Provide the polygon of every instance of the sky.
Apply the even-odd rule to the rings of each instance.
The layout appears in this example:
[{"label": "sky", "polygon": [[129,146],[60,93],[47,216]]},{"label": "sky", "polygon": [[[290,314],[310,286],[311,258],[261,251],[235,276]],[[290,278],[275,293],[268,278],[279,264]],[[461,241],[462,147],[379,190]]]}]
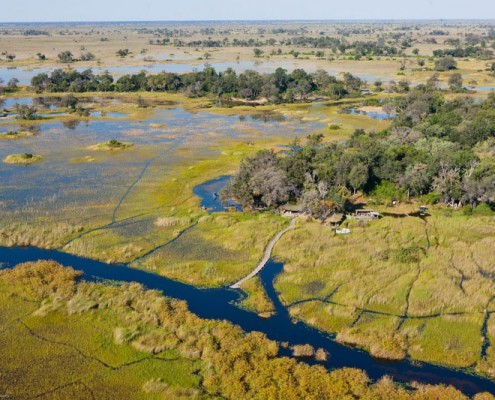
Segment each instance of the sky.
[{"label": "sky", "polygon": [[0,0],[0,22],[102,21],[172,21],[213,20],[331,20],[420,19],[495,19],[495,0],[323,0],[82,0]]}]

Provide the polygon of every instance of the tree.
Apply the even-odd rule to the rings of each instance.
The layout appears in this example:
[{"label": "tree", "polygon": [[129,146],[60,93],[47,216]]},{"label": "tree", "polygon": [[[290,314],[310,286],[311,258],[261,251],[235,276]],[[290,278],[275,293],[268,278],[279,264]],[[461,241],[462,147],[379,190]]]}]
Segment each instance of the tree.
[{"label": "tree", "polygon": [[233,177],[227,189],[228,194],[237,199],[242,206],[251,208],[257,206],[266,206],[270,207],[284,203],[288,201],[294,189],[294,187],[280,167],[274,151],[262,150],[255,155],[247,158],[242,161],[238,174]]},{"label": "tree", "polygon": [[410,89],[409,82],[406,80],[401,80],[400,82],[399,80],[398,86],[399,92],[402,93],[408,92]]},{"label": "tree", "polygon": [[31,86],[34,88],[37,93],[39,93],[43,92],[48,89],[48,87],[50,84],[50,77],[45,73],[40,73],[42,74],[35,75],[31,80]]},{"label": "tree", "polygon": [[90,61],[95,59],[95,55],[90,52],[85,52],[87,53],[82,53],[80,57],[81,61]]},{"label": "tree", "polygon": [[27,105],[23,105],[17,104],[15,105],[16,115],[16,119],[23,120],[34,120],[38,118],[36,114],[37,110],[35,107]]},{"label": "tree", "polygon": [[383,82],[380,80],[376,80],[373,84],[376,91],[378,92],[382,92],[383,90]]},{"label": "tree", "polygon": [[104,73],[98,76],[97,90],[99,91],[106,92],[112,91],[114,88],[114,84],[113,86],[114,79],[112,75],[110,75],[108,71],[105,71]]},{"label": "tree", "polygon": [[454,91],[461,89],[462,89],[463,85],[463,81],[462,76],[460,73],[453,73],[449,78],[448,83],[451,90]]},{"label": "tree", "polygon": [[439,81],[439,75],[438,73],[434,73],[427,81],[426,86],[430,88],[436,88],[437,85]]},{"label": "tree", "polygon": [[129,55],[130,53],[131,52],[127,49],[119,49],[116,53],[119,57],[123,58]]},{"label": "tree", "polygon": [[17,78],[14,77],[9,80],[8,85],[9,89],[16,89],[18,87],[19,81]]},{"label": "tree", "polygon": [[491,162],[480,163],[474,160],[471,164],[464,175],[462,183],[462,188],[464,192],[464,200],[474,208],[482,201],[488,202],[495,197],[495,167]]},{"label": "tree", "polygon": [[389,115],[393,114],[397,111],[396,107],[393,103],[389,102],[386,102],[382,107],[383,111],[387,114]]},{"label": "tree", "polygon": [[254,48],[253,50],[254,56],[258,58],[259,56],[260,58],[263,53],[264,53],[263,50],[262,50],[258,48]]},{"label": "tree", "polygon": [[328,189],[326,183],[320,183],[317,187],[315,185],[313,189],[307,190],[303,193],[302,200],[302,211],[307,214],[317,219],[324,220],[332,215],[336,210],[336,206],[334,202],[324,199],[328,193]]},{"label": "tree", "polygon": [[70,94],[62,98],[61,105],[63,107],[69,108],[71,109],[75,109],[78,103],[78,99],[72,94]]},{"label": "tree", "polygon": [[294,188],[290,181],[288,180],[283,171],[274,166],[269,168],[259,169],[254,173],[249,182],[253,196],[259,198],[262,204],[264,204],[269,207],[276,206],[287,202]]},{"label": "tree", "polygon": [[457,63],[453,57],[449,56],[445,57],[443,57],[436,61],[435,62],[435,70],[438,71],[444,71],[453,70],[457,69]]},{"label": "tree", "polygon": [[416,195],[420,196],[426,193],[430,187],[431,183],[431,177],[428,172],[428,164],[418,163],[407,169],[404,175],[399,178],[399,184],[407,189],[408,198],[412,195]]},{"label": "tree", "polygon": [[369,177],[369,173],[368,168],[366,165],[360,163],[353,166],[350,170],[348,180],[350,185],[353,190],[353,194],[354,194],[367,183]]},{"label": "tree", "polygon": [[58,54],[57,56],[60,62],[65,63],[71,63],[74,61],[73,56],[73,55],[70,51],[66,50],[68,51],[64,51]]},{"label": "tree", "polygon": [[433,180],[433,189],[442,196],[444,203],[453,203],[461,199],[462,194],[461,181],[460,168],[456,166],[449,166],[446,162],[441,162],[440,170],[437,176]]}]

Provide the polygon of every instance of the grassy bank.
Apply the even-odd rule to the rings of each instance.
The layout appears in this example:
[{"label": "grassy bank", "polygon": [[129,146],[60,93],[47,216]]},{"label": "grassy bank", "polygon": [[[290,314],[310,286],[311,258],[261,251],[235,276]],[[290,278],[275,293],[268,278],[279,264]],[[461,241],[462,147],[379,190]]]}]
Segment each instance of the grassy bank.
[{"label": "grassy bank", "polygon": [[[147,291],[137,284],[115,286],[99,283],[76,282],[78,273],[53,262],[41,261],[20,265],[14,269],[0,272],[0,335],[2,366],[0,377],[0,393],[13,398],[39,398],[62,399],[66,398],[131,399],[260,399],[316,399],[320,398],[347,399],[352,392],[352,398],[394,398],[406,400],[419,400],[433,397],[439,400],[468,400],[454,388],[438,386],[417,386],[416,390],[409,392],[395,385],[387,378],[372,385],[364,372],[353,369],[341,369],[330,373],[321,367],[303,364],[291,359],[277,357],[278,345],[258,333],[246,334],[227,322],[202,320],[189,312],[185,303],[164,297],[156,291]],[[487,394],[479,394],[475,400],[489,400],[494,398]]]}]

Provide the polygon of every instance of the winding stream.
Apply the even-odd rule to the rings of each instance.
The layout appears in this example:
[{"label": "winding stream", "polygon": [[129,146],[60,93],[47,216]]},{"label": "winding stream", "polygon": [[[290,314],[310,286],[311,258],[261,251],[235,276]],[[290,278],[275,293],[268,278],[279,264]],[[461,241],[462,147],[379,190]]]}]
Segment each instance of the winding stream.
[{"label": "winding stream", "polygon": [[[329,369],[348,367],[363,369],[373,379],[378,379],[386,374],[403,383],[415,381],[430,384],[451,384],[470,396],[483,390],[495,394],[495,382],[488,379],[461,371],[425,364],[418,366],[407,360],[395,362],[375,360],[366,352],[337,343],[329,336],[300,322],[294,323],[291,319],[286,308],[282,305],[272,284],[284,265],[270,260],[259,275],[267,294],[275,306],[276,314],[267,320],[260,318],[257,314],[239,308],[236,304],[243,296],[242,292],[226,288],[212,289],[201,289],[148,272],[121,265],[112,265],[54,250],[46,250],[33,247],[23,248],[12,248],[0,247],[0,262],[6,267],[11,267],[19,263],[44,259],[54,260],[82,271],[86,280],[115,280],[125,282],[139,282],[148,288],[162,291],[165,295],[186,301],[191,311],[202,318],[227,320],[239,326],[247,332],[258,331],[265,333],[269,339],[296,344],[308,343],[317,348],[325,348],[330,354],[330,360],[324,364]],[[289,350],[281,349],[281,355],[290,356]],[[308,359],[307,363],[316,363]]]}]

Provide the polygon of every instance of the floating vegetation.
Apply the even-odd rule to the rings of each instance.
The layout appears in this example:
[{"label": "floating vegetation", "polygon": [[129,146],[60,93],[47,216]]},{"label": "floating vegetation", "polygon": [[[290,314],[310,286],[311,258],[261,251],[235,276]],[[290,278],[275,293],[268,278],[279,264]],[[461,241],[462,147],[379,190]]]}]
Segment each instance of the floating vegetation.
[{"label": "floating vegetation", "polygon": [[315,355],[315,351],[313,347],[309,344],[304,344],[306,345],[294,345],[292,348],[293,353],[294,357],[312,357]]},{"label": "floating vegetation", "polygon": [[73,158],[72,157],[71,162],[74,163],[91,163],[96,161],[96,159],[94,157],[90,156],[83,156],[85,157]]},{"label": "floating vegetation", "polygon": [[12,164],[16,164],[29,165],[34,163],[39,162],[42,160],[42,156],[38,155],[34,155],[30,153],[24,153],[22,154],[15,154],[9,155],[2,161],[5,163]]},{"label": "floating vegetation", "polygon": [[113,139],[107,142],[101,143],[89,147],[87,148],[91,150],[104,151],[111,151],[124,150],[130,148],[134,146],[134,144],[129,142],[121,142],[115,139]]},{"label": "floating vegetation", "polygon": [[35,132],[23,131],[7,131],[9,132],[0,133],[0,139],[6,139],[10,140],[23,138],[27,138],[35,136]]}]

